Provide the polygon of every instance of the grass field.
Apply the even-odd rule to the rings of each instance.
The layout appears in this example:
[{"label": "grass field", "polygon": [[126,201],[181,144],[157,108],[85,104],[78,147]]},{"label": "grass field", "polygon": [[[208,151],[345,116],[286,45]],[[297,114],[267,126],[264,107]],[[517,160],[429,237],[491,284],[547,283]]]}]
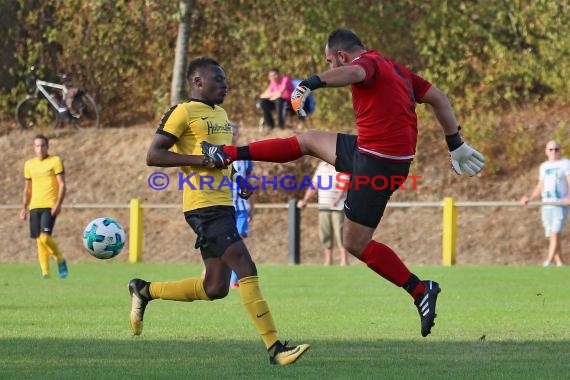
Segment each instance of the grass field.
[{"label": "grass field", "polygon": [[270,305],[281,339],[312,344],[311,350],[294,365],[286,367],[270,366],[262,343],[241,305],[239,290],[232,290],[225,300],[189,303],[153,301],[147,309],[142,337],[131,338],[128,323],[130,303],[126,284],[130,278],[138,276],[150,280],[173,280],[200,274],[201,267],[194,265],[136,265],[100,262],[71,265],[69,279],[40,280],[38,264],[0,264],[0,379],[7,379],[280,379],[284,378],[307,379],[567,379],[570,373],[570,267],[558,268],[487,266],[449,268],[426,266],[412,268],[420,277],[437,279],[443,288],[439,299],[437,324],[428,339],[419,334],[419,317],[410,297],[361,265],[343,267],[259,265],[262,289]]}]

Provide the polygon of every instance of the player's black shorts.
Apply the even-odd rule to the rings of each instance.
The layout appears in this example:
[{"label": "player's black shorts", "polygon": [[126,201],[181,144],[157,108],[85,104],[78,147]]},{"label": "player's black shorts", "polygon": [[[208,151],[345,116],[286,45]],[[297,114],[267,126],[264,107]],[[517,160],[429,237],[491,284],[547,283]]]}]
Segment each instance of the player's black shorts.
[{"label": "player's black shorts", "polygon": [[51,208],[36,208],[29,211],[29,216],[30,234],[31,238],[37,238],[42,233],[52,234],[56,218],[52,216],[51,212]]},{"label": "player's black shorts", "polygon": [[[360,153],[357,148],[357,135],[337,134],[335,169],[340,172],[346,172],[352,174],[344,207],[345,216],[350,220],[368,227],[376,228],[382,217],[387,204],[392,194],[405,180],[409,174],[410,163],[400,163],[379,159]],[[348,184],[340,183],[339,186],[348,187]]]},{"label": "player's black shorts", "polygon": [[187,222],[196,234],[197,238],[195,248],[200,248],[201,254],[203,258],[221,257],[229,246],[238,241],[242,240],[237,230],[235,215],[235,210],[233,206],[212,206],[185,212],[184,215]]}]

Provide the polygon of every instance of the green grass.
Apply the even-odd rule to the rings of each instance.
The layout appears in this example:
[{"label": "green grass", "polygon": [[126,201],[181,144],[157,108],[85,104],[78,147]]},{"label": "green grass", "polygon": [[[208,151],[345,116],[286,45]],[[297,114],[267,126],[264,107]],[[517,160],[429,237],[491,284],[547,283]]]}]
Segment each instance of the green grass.
[{"label": "green grass", "polygon": [[38,264],[0,264],[0,379],[227,379],[338,379],[539,379],[567,378],[570,371],[569,351],[570,268],[468,266],[448,268],[427,266],[412,268],[420,277],[437,279],[442,287],[438,308],[438,319],[432,335],[422,339],[419,333],[419,319],[411,298],[400,289],[379,278],[362,265],[343,267],[260,265],[262,289],[270,305],[281,338],[295,343],[308,342],[313,347],[298,363],[287,367],[270,366],[263,345],[241,304],[238,290],[232,290],[225,300],[189,303],[153,301],[147,309],[142,337],[131,338],[127,320],[130,304],[126,283],[135,275],[150,280],[173,280],[201,274],[201,267],[194,265],[136,265],[103,262],[71,265],[69,279],[40,280]]}]

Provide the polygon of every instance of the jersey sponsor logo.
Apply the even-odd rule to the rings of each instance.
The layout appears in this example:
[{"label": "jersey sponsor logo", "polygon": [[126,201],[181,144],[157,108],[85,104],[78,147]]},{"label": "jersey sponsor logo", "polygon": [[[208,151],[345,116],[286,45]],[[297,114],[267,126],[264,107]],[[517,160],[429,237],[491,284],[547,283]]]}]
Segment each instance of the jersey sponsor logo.
[{"label": "jersey sponsor logo", "polygon": [[223,125],[219,125],[209,121],[206,121],[208,130],[207,134],[210,135],[222,133],[232,133],[232,129],[228,122],[227,123]]}]

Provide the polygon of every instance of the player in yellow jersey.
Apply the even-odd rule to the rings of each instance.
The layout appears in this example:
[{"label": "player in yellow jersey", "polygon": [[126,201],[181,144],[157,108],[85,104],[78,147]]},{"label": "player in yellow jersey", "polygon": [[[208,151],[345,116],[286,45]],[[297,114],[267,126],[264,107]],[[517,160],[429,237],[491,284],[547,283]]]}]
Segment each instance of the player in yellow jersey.
[{"label": "player in yellow jersey", "polygon": [[31,237],[37,240],[38,257],[40,265],[42,278],[45,279],[49,278],[49,261],[50,255],[54,256],[58,264],[59,277],[63,279],[68,276],[68,268],[65,260],[52,236],[56,218],[60,212],[66,190],[63,164],[60,157],[48,154],[48,138],[40,134],[33,139],[34,150],[36,157],[26,161],[24,168],[25,185],[23,195],[23,206],[20,212],[20,218],[25,221],[29,209],[30,231]]},{"label": "player in yellow jersey", "polygon": [[236,228],[235,213],[228,181],[230,169],[207,168],[211,163],[204,161],[200,141],[207,141],[217,144],[229,144],[232,140],[232,130],[225,110],[217,105],[222,103],[227,93],[227,84],[224,71],[216,61],[210,58],[202,57],[190,62],[187,72],[187,79],[191,87],[191,101],[171,107],[162,118],[147,154],[147,165],[162,167],[181,167],[185,177],[183,192],[183,210],[186,221],[197,235],[196,248],[199,248],[206,268],[206,275],[204,279],[199,276],[172,282],[150,282],[140,279],[133,279],[129,283],[131,298],[130,324],[133,335],[141,335],[143,327],[143,316],[149,301],[158,299],[190,302],[200,300],[208,301],[224,298],[228,294],[232,269],[238,274],[241,299],[267,349],[271,364],[287,365],[294,362],[310,348],[307,344],[290,347],[278,340],[275,325],[268,305],[260,291],[256,266]]}]

